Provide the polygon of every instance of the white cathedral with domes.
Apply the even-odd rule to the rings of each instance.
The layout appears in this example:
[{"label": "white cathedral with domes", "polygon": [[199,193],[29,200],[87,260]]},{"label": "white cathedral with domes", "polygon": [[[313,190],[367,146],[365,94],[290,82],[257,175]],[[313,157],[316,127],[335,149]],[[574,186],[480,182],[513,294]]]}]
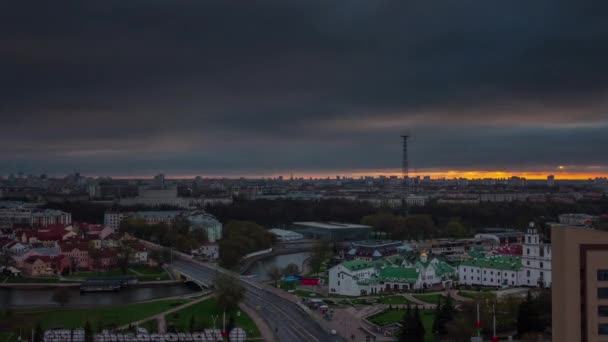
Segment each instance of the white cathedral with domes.
[{"label": "white cathedral with domes", "polygon": [[522,259],[523,276],[519,285],[526,286],[551,287],[551,244],[542,241],[539,232],[532,221],[524,237],[522,256],[521,261]]}]

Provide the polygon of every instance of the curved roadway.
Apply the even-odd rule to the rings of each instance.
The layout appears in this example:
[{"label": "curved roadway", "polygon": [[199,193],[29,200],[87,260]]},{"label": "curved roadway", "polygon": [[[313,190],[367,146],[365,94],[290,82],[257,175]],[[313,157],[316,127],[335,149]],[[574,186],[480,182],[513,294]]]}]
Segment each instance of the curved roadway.
[{"label": "curved roadway", "polygon": [[[262,309],[256,312],[263,318],[274,332],[279,341],[327,342],[344,341],[344,339],[339,336],[332,335],[326,331],[307,313],[295,303],[279,296],[265,289],[263,285],[259,284],[239,278],[245,290],[244,304],[253,309],[259,306]],[[208,265],[191,261],[179,260],[173,262],[173,268],[195,280],[201,281],[207,283],[212,283],[215,277],[218,272],[227,273],[232,273],[220,268],[214,268]]]}]

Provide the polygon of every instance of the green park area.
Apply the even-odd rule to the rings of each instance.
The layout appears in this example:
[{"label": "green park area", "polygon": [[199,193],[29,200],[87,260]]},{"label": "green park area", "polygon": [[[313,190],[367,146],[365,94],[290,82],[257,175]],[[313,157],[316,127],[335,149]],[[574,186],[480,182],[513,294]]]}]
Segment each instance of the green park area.
[{"label": "green park area", "polygon": [[71,328],[84,327],[87,321],[89,321],[93,329],[98,331],[104,328],[116,328],[147,317],[152,316],[188,302],[188,300],[169,300],[123,305],[80,309],[62,308],[11,309],[0,312],[2,316],[0,319],[0,333],[14,333],[32,331],[38,322],[43,329],[52,328]]},{"label": "green park area", "polygon": [[[222,328],[223,310],[218,304],[216,300],[212,298],[185,308],[174,313],[169,314],[165,317],[168,329],[175,329],[175,331],[195,331],[201,329],[213,328],[213,318],[216,317],[216,328]],[[238,310],[226,312],[226,325],[232,316],[234,319],[235,326],[243,329],[247,333],[248,337],[259,337],[260,335],[256,325],[248,315]]]},{"label": "green park area", "polygon": [[[403,320],[404,314],[406,313],[406,309],[402,308],[394,308],[390,309],[387,309],[368,318],[369,321],[377,325],[382,326],[394,323],[398,323]],[[433,335],[432,330],[433,322],[435,318],[435,310],[427,310],[425,311],[421,311],[421,318],[425,331],[425,341],[433,341]]]},{"label": "green park area", "polygon": [[[442,296],[441,294],[428,294],[424,295],[412,295],[417,299],[423,301],[427,303],[433,304],[437,304],[440,299]],[[444,298],[441,299],[445,299],[445,296]]]},{"label": "green park area", "polygon": [[408,299],[403,296],[398,295],[395,295],[391,296],[384,296],[379,298],[381,303],[384,304],[404,304],[411,303]]},{"label": "green park area", "polygon": [[459,291],[458,294],[459,296],[476,300],[477,299],[495,299],[496,297],[495,293],[489,292],[477,292],[463,291]]}]

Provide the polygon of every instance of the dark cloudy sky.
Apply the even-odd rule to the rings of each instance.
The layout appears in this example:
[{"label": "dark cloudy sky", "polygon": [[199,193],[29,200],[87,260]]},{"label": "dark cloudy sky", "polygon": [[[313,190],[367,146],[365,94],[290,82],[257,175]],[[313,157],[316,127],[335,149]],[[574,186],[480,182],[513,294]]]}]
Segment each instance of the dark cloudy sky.
[{"label": "dark cloudy sky", "polygon": [[3,2],[0,7],[0,175],[15,171],[65,173],[77,170],[87,174],[146,175],[162,172],[169,174],[256,174],[346,172],[396,169],[400,164],[400,132],[411,133],[411,167],[423,170],[552,170],[563,164],[574,170],[608,172],[608,2],[604,1],[369,1],[244,1],[106,0],[92,1]]}]

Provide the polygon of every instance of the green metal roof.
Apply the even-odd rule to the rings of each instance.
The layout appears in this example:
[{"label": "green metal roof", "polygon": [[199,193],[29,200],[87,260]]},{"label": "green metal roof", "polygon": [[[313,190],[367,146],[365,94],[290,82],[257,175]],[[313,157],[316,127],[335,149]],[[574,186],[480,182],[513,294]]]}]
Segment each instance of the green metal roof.
[{"label": "green metal roof", "polygon": [[348,269],[352,271],[364,269],[372,267],[375,265],[371,262],[366,261],[362,260],[350,260],[352,261],[347,261],[342,263],[341,265]]},{"label": "green metal roof", "polygon": [[419,272],[417,268],[390,267],[386,267],[379,272],[378,278],[385,280],[401,280],[416,281],[419,277]]},{"label": "green metal roof", "polygon": [[522,269],[521,257],[512,256],[496,255],[483,258],[476,258],[468,260],[463,260],[460,265],[465,266],[477,267],[484,268],[490,268],[503,270],[518,271]]},{"label": "green metal roof", "polygon": [[438,276],[442,276],[445,274],[451,273],[455,273],[455,269],[453,267],[442,261],[433,264],[434,270],[435,268],[435,272]]}]

